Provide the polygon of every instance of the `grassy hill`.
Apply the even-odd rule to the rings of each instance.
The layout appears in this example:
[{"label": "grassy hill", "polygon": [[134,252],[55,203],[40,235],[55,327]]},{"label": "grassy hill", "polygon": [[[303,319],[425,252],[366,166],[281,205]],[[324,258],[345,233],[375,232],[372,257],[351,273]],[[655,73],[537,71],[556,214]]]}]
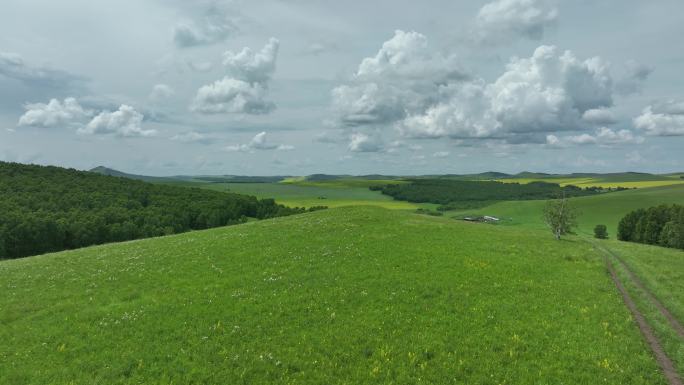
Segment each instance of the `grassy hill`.
[{"label": "grassy hill", "polygon": [[[607,225],[611,238],[615,236],[618,223],[621,218],[630,211],[640,208],[645,208],[662,204],[684,204],[684,185],[680,184],[616,192],[586,197],[572,198],[572,202],[580,210],[579,225],[579,231],[585,234],[592,234],[595,224],[603,224]],[[542,220],[542,208],[546,201],[509,201],[497,203],[482,209],[459,211],[457,215],[490,215],[502,218],[505,224],[516,224],[539,229],[544,227]]]},{"label": "grassy hill", "polygon": [[487,226],[370,207],[347,207],[166,237],[101,246],[0,263],[0,341],[0,384],[387,384],[461,384],[664,384],[664,379],[604,269],[601,254],[580,238],[556,242],[545,232],[523,227]]}]

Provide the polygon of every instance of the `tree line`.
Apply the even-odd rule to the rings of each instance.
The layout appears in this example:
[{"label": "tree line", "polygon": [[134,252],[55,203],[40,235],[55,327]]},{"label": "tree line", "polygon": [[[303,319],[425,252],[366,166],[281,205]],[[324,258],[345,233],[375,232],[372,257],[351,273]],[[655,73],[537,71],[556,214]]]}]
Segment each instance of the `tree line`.
[{"label": "tree line", "polygon": [[645,209],[639,209],[631,212],[621,219],[618,226],[618,239],[625,241],[656,245],[673,248],[684,249],[684,206],[678,205],[662,205]]},{"label": "tree line", "polygon": [[308,210],[301,208],[290,208],[277,204],[271,199],[260,200],[251,196],[192,188],[153,184],[135,180],[49,166],[28,165],[0,162],[0,258],[15,258],[105,243],[180,233],[187,231],[241,223],[246,221],[248,217],[261,219],[300,213]]},{"label": "tree line", "polygon": [[488,203],[507,200],[536,200],[556,198],[560,193],[567,197],[576,197],[603,193],[602,189],[593,187],[584,189],[570,185],[562,187],[558,184],[542,182],[533,182],[524,184],[514,183],[506,183],[495,181],[470,181],[443,179],[413,179],[408,183],[371,186],[371,190],[380,191],[384,194],[391,196],[395,199],[417,203],[433,203],[442,205],[441,210],[456,208],[477,208],[482,203]]}]

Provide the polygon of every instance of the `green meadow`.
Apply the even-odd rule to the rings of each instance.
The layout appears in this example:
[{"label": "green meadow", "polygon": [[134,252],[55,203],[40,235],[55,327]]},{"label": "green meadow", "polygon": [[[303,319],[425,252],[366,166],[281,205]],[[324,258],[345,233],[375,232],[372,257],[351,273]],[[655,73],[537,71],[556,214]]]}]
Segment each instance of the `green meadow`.
[{"label": "green meadow", "polygon": [[[654,187],[608,193],[593,196],[573,198],[569,201],[579,210],[578,230],[583,234],[588,235],[593,234],[593,229],[596,224],[606,224],[611,237],[615,236],[619,221],[627,212],[640,208],[645,208],[662,204],[684,204],[684,185],[680,184],[666,186]],[[542,208],[546,201],[507,201],[497,203],[479,210],[467,210],[449,213],[448,215],[464,216],[469,215],[489,215],[498,217],[502,219],[502,224],[518,225],[534,228],[544,228],[542,217]]]},{"label": "green meadow", "polygon": [[638,173],[619,173],[615,174],[601,174],[588,176],[555,176],[531,178],[505,178],[496,180],[509,183],[527,183],[541,181],[551,183],[556,183],[562,186],[569,185],[574,185],[580,187],[592,187],[615,188],[619,187],[630,188],[643,188],[656,187],[680,184],[684,183],[684,179],[678,174],[659,175]]},{"label": "green meadow", "polygon": [[604,269],[602,254],[581,238],[554,241],[546,232],[520,227],[486,226],[374,207],[346,207],[172,236],[81,249],[0,263],[0,340],[0,384],[410,384],[428,383],[439,384],[665,384],[664,379]]}]

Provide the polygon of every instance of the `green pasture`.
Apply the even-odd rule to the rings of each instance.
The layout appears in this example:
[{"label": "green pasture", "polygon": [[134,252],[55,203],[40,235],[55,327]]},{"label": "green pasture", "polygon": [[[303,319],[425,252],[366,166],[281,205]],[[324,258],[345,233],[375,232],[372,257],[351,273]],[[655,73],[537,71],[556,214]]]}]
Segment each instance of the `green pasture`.
[{"label": "green pasture", "polygon": [[0,341],[0,384],[537,384],[665,384],[664,379],[605,270],[601,253],[579,237],[556,242],[547,232],[523,227],[486,226],[374,207],[345,207],[221,228],[0,262]]},{"label": "green pasture", "polygon": [[[674,185],[615,192],[585,197],[574,198],[570,200],[579,211],[579,231],[584,234],[592,234],[595,224],[605,224],[608,228],[610,237],[615,237],[617,226],[621,218],[630,211],[640,208],[645,208],[662,204],[684,204],[684,185],[678,184]],[[477,210],[468,210],[448,213],[447,215],[489,215],[498,217],[502,219],[502,224],[515,224],[527,227],[540,229],[544,227],[542,220],[542,211],[545,201],[505,201]]]}]

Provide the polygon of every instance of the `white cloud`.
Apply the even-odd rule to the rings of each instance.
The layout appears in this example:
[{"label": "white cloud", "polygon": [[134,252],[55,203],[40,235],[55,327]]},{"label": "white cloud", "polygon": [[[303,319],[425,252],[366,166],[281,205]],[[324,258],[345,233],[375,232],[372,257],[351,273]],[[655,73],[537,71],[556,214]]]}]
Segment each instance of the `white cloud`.
[{"label": "white cloud", "polygon": [[205,134],[193,131],[182,133],[171,137],[171,141],[172,140],[185,143],[198,143],[207,145],[216,142],[216,138],[209,136]]},{"label": "white cloud", "polygon": [[597,128],[596,137],[599,143],[604,144],[628,144],[630,143],[635,144],[639,144],[644,142],[644,137],[635,136],[633,132],[625,129],[617,130],[612,130],[606,127]]},{"label": "white cloud", "polygon": [[487,91],[492,103],[492,112],[507,132],[536,132],[578,129],[579,119],[586,110],[612,106],[612,81],[607,66],[598,57],[580,61],[569,51],[559,54],[557,48],[552,46],[539,46],[530,59],[512,59],[507,66],[507,71],[488,87]]},{"label": "white cloud", "polygon": [[569,147],[572,145],[595,145],[608,146],[624,144],[639,144],[644,142],[644,137],[635,136],[633,132],[625,129],[619,130],[615,130],[605,127],[601,127],[596,130],[594,136],[586,133],[578,135],[574,135],[562,137],[558,137],[555,135],[547,135],[546,140],[547,147],[564,148]]},{"label": "white cloud", "polygon": [[421,112],[430,105],[434,96],[439,93],[440,86],[450,81],[463,79],[467,76],[458,68],[453,57],[443,55],[430,49],[426,37],[416,32],[406,32],[397,30],[392,38],[385,42],[375,56],[363,59],[349,84],[336,87],[332,92],[333,106],[338,116],[339,123],[349,126],[376,124],[388,124],[402,119],[408,113]]},{"label": "white cloud", "polygon": [[399,78],[403,80],[414,79],[423,82],[427,79],[443,79],[452,76],[460,75],[455,66],[453,57],[447,57],[430,49],[426,36],[413,31],[407,32],[396,30],[394,36],[383,44],[381,48],[374,57],[368,57],[363,59],[358,68],[356,76],[363,79],[376,79]]},{"label": "white cloud", "polygon": [[373,124],[379,124],[391,122],[401,119],[404,115],[404,99],[401,95],[401,91],[392,86],[385,86],[383,90],[377,83],[369,83],[350,86],[345,85],[337,87],[332,91],[333,105],[339,116],[340,121],[345,125],[350,126]]},{"label": "white cloud", "polygon": [[376,137],[372,137],[366,134],[362,133],[353,133],[350,138],[348,149],[353,152],[378,152],[382,151],[383,147],[381,141]]},{"label": "white cloud", "polygon": [[680,102],[675,100],[667,100],[667,101],[659,103],[653,106],[653,111],[657,113],[669,114],[678,115],[684,115],[684,101]]},{"label": "white cloud", "polygon": [[633,119],[633,123],[636,128],[644,131],[647,135],[656,136],[684,136],[684,114],[676,112],[682,112],[678,108],[684,106],[676,103],[671,103],[663,107],[659,108],[652,106],[646,107],[639,116]]},{"label": "white cloud", "polygon": [[193,11],[200,10],[193,17],[177,24],[174,29],[174,43],[180,48],[186,48],[214,44],[222,42],[235,35],[239,30],[235,10],[221,5],[220,3],[212,1],[205,5],[200,2],[193,2]]},{"label": "white cloud", "polygon": [[32,126],[43,127],[68,126],[80,125],[92,115],[92,111],[85,110],[78,102],[75,98],[67,98],[62,102],[56,99],[51,99],[48,104],[40,103],[29,104],[24,107],[27,111],[19,118],[18,126]]},{"label": "white cloud", "polygon": [[117,136],[130,137],[137,137],[135,136],[146,137],[153,136],[157,134],[156,130],[146,130],[141,127],[144,116],[132,107],[127,105],[121,105],[118,110],[113,112],[105,111],[96,116],[85,126],[78,129],[78,132],[82,134],[113,134]]},{"label": "white cloud", "polygon": [[544,35],[546,29],[556,23],[558,16],[558,9],[551,1],[543,0],[496,0],[485,5],[481,8],[477,16],[477,32],[480,39],[492,42],[509,41],[517,37],[522,37],[534,40],[540,40]]},{"label": "white cloud", "polygon": [[251,83],[263,83],[268,82],[275,71],[277,58],[279,47],[279,41],[271,37],[264,47],[258,52],[253,52],[249,47],[245,47],[239,52],[226,51],[223,55],[224,56],[223,63],[230,73],[238,79],[242,79]]},{"label": "white cloud", "polygon": [[449,136],[455,138],[469,137],[473,138],[490,137],[498,130],[499,126],[491,114],[489,101],[485,93],[486,91],[482,83],[473,82],[453,86],[449,88],[450,95],[443,101],[430,107],[423,113],[409,116],[397,125],[400,132],[403,136],[413,138],[437,138]]},{"label": "white cloud", "polygon": [[171,97],[176,93],[171,86],[164,84],[155,84],[148,98],[155,101],[160,101]]},{"label": "white cloud", "polygon": [[455,83],[441,87],[438,94],[432,96],[437,102],[422,113],[409,116],[397,126],[403,135],[416,138],[436,138],[443,137],[468,138],[504,138],[512,143],[536,142],[543,141],[545,133],[578,130],[586,128],[581,118],[589,110],[612,106],[612,80],[607,66],[598,57],[580,61],[569,50],[561,54],[554,46],[540,46],[530,58],[512,58],[505,71],[494,83],[486,84],[480,80]]},{"label": "white cloud", "polygon": [[275,104],[271,101],[267,100],[268,84],[274,72],[278,51],[279,43],[277,39],[271,38],[259,52],[253,52],[248,47],[237,53],[229,51],[224,54],[224,64],[231,75],[208,85],[202,86],[198,91],[191,106],[191,110],[206,114],[221,113],[266,114],[275,109]]},{"label": "white cloud", "polygon": [[611,109],[605,108],[600,108],[596,109],[591,109],[584,112],[581,118],[588,123],[596,125],[608,125],[617,124],[618,120],[615,114]]},{"label": "white cloud", "polygon": [[249,143],[245,144],[238,144],[226,146],[225,149],[227,151],[235,151],[250,152],[256,150],[269,150],[290,151],[295,149],[295,147],[291,145],[283,144],[278,144],[270,143],[267,139],[267,132],[260,132],[251,139]]},{"label": "white cloud", "polygon": [[450,152],[448,151],[441,151],[433,153],[433,157],[438,158],[445,158],[449,156],[450,154]]},{"label": "white cloud", "polygon": [[251,84],[242,80],[226,77],[211,84],[203,86],[198,90],[191,108],[194,111],[204,113],[234,113],[257,114],[264,114],[272,111],[275,107],[274,103],[266,99],[267,89],[259,83]]}]

